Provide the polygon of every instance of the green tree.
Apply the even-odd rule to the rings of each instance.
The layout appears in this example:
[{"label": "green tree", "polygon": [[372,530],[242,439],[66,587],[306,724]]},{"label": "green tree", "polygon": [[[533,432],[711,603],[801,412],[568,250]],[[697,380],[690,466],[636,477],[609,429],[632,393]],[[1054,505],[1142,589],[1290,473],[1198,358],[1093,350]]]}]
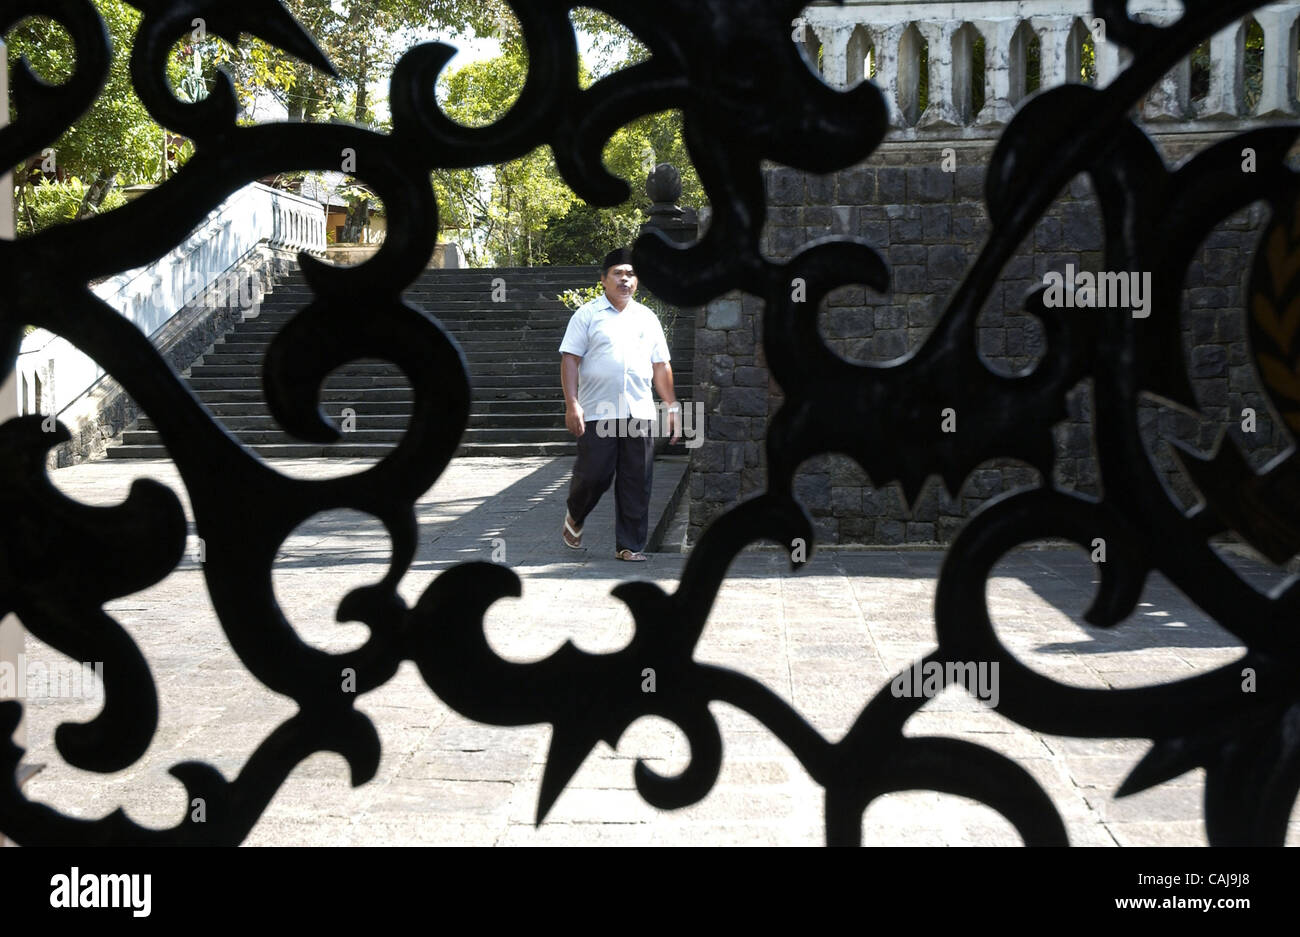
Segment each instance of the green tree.
[{"label": "green tree", "polygon": [[706,203],[703,188],[692,165],[684,142],[682,115],[677,110],[644,116],[619,129],[607,145],[603,155],[606,168],[613,174],[627,181],[631,189],[630,200],[612,208],[598,208],[579,201],[562,217],[549,224],[542,241],[549,262],[557,264],[586,264],[609,249],[630,244],[637,236],[651,203],[645,191],[649,172],[658,163],[667,162],[678,168],[682,178],[681,204],[698,209]]},{"label": "green tree", "polygon": [[268,90],[284,98],[291,121],[326,121],[343,118],[364,126],[375,126],[375,115],[368,85],[393,66],[406,46],[412,44],[414,31],[432,30],[459,35],[488,32],[510,18],[500,0],[466,4],[457,0],[284,0],[285,6],[317,42],[339,72],[337,79],[319,72],[269,43],[254,38],[247,50],[229,61],[240,98],[247,104],[259,90]]},{"label": "green tree", "polygon": [[[542,147],[524,157],[486,171],[451,170],[434,172],[434,186],[443,209],[442,228],[472,233],[462,241],[472,263],[591,263],[593,255],[634,240],[650,203],[644,188],[650,170],[659,162],[672,162],[683,174],[683,203],[700,207],[704,194],[684,146],[680,112],[665,112],[639,118],[615,133],[602,154],[608,171],[630,183],[631,198],[615,208],[596,208],[578,200],[560,176],[549,148]],[[442,79],[439,97],[449,117],[468,126],[483,126],[501,118],[515,101],[527,75],[527,51],[517,38],[508,38],[499,58],[467,65]],[[645,53],[615,21],[592,14],[582,21],[590,27],[609,27],[597,38],[598,68],[605,73],[641,59]],[[583,64],[579,80],[589,86],[596,76]]]},{"label": "green tree", "polygon": [[[464,247],[471,261],[510,265],[543,263],[547,259],[539,238],[552,218],[564,215],[577,198],[561,179],[549,147],[542,147],[522,157],[483,172],[462,170],[434,172],[435,191],[449,208],[443,225],[458,228],[474,228],[474,235]],[[528,63],[521,42],[506,43],[504,54],[494,60],[475,62],[451,73],[442,84],[442,105],[451,118],[470,127],[491,124],[509,109],[526,80]]]},{"label": "green tree", "polygon": [[[95,5],[108,26],[113,46],[113,55],[106,86],[86,114],[53,143],[53,162],[61,177],[85,181],[83,198],[75,217],[83,218],[98,212],[117,185],[154,181],[166,170],[164,130],[153,121],[134,92],[128,70],[129,53],[141,14],[120,0],[95,0]],[[50,82],[65,82],[72,74],[75,57],[70,37],[64,29],[46,17],[29,17],[18,24],[6,35],[12,57],[25,56],[39,76]],[[19,187],[20,213],[27,205],[31,186],[43,177],[21,166],[15,177]],[[180,60],[170,63],[169,78],[178,86],[185,73]],[[30,231],[40,227],[35,211],[29,210],[24,219]],[[11,99],[11,112],[17,114]],[[44,218],[57,217],[45,212]]]}]

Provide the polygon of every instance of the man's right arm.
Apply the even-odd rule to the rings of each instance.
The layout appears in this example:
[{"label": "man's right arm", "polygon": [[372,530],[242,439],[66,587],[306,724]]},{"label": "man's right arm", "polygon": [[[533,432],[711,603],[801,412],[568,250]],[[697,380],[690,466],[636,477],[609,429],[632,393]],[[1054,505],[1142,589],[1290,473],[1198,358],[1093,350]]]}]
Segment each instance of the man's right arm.
[{"label": "man's right arm", "polygon": [[562,353],[561,379],[565,403],[565,422],[567,430],[576,437],[581,437],[585,431],[585,415],[578,401],[579,372],[582,358],[571,353]]}]

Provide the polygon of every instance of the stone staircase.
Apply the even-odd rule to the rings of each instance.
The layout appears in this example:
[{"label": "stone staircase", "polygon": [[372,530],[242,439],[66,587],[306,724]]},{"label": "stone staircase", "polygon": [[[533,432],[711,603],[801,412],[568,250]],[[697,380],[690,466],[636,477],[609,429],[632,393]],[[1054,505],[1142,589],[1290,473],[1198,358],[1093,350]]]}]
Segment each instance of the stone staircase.
[{"label": "stone staircase", "polygon": [[[555,298],[563,291],[596,284],[600,272],[594,267],[427,270],[405,294],[407,301],[435,315],[460,343],[468,359],[474,391],[470,420],[458,456],[562,456],[574,453],[574,441],[564,428],[558,347],[572,312]],[[389,452],[406,430],[412,407],[412,392],[403,375],[394,365],[368,359],[352,363],[329,376],[321,396],[326,412],[341,428],[344,408],[356,411],[356,427],[333,446],[308,443],[289,436],[278,427],[264,400],[261,383],[262,360],[273,335],[312,298],[301,272],[293,271],[264,300],[256,317],[249,317],[209,349],[184,375],[203,403],[236,438],[263,458],[380,458]],[[151,420],[143,416],[123,433],[122,444],[109,448],[108,457],[118,459],[167,458],[167,452]],[[689,361],[673,358],[679,388],[690,387]],[[502,277],[507,285],[506,302],[492,303],[492,281]]]}]

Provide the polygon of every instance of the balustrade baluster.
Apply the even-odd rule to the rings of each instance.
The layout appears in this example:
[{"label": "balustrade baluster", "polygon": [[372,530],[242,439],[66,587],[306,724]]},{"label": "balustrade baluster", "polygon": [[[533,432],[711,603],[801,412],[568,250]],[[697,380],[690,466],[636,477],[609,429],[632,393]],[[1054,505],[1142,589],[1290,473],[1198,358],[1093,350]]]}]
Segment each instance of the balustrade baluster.
[{"label": "balustrade baluster", "polygon": [[1300,8],[1293,4],[1275,4],[1259,8],[1254,15],[1264,34],[1263,72],[1261,94],[1256,110],[1256,116],[1271,118],[1288,117],[1296,112],[1296,26]]}]

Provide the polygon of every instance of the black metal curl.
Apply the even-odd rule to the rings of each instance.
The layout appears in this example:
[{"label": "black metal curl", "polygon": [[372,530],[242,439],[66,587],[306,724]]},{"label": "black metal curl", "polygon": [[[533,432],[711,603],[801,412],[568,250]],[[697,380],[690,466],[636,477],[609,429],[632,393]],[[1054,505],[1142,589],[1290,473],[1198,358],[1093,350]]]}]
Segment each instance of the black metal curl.
[{"label": "black metal curl", "polygon": [[[1292,297],[1268,264],[1300,245],[1295,175],[1283,164],[1297,127],[1243,133],[1171,172],[1127,115],[1141,94],[1206,37],[1260,5],[1260,0],[1184,0],[1185,16],[1164,28],[1131,20],[1123,0],[1095,0],[1094,11],[1135,59],[1108,89],[1055,88],[1028,102],[1004,133],[987,172],[991,236],[923,348],[885,366],[850,365],[817,335],[816,303],[848,282],[886,292],[890,270],[873,246],[854,238],[824,239],[781,264],[761,255],[764,159],[825,173],[865,160],[887,131],[885,104],[872,84],[837,93],[809,72],[788,34],[804,0],[666,0],[651,10],[631,0],[586,3],[622,20],[651,51],[650,60],[581,90],[568,0],[512,0],[529,52],[530,72],[515,107],[491,127],[463,128],[438,108],[433,84],[454,50],[435,43],[409,49],[393,72],[391,135],[335,125],[236,126],[229,78],[201,103],[179,102],[163,74],[167,50],[199,18],[231,42],[250,32],[328,73],[332,66],[275,0],[136,0],[143,16],[131,57],[132,83],[154,118],[196,140],[196,157],[161,188],[114,212],[0,246],[7,299],[0,311],[0,339],[11,363],[28,322],[59,333],[99,362],[155,422],[186,486],[208,554],[205,577],[224,632],[250,673],[299,705],[230,781],[206,763],[177,764],[171,772],[208,805],[208,822],[150,831],[118,812],[96,822],[73,819],[24,798],[13,778],[22,752],[10,741],[22,706],[0,703],[0,831],[23,843],[239,843],[297,763],[319,750],[341,753],[360,785],[378,770],[379,735],[337,683],[342,669],[355,671],[358,694],[381,686],[409,659],[440,698],[469,718],[504,726],[549,722],[555,731],[539,797],[539,823],[598,740],[614,745],[636,719],[655,714],[680,726],[692,748],[683,773],[665,778],[638,761],[634,778],[644,799],[665,810],[698,802],[714,786],[724,743],[708,703],[723,700],[751,714],[783,741],[825,790],[828,842],[858,842],[862,812],[880,795],[919,787],[969,796],[1003,813],[1029,844],[1065,843],[1064,825],[1049,797],[1016,762],[967,741],[904,736],[903,726],[924,701],[877,692],[841,741],[831,744],[771,690],[745,675],[694,661],[694,651],[731,563],[748,545],[768,539],[789,549],[814,542],[812,523],[792,492],[794,472],[809,457],[837,451],[852,456],[878,485],[899,480],[909,501],[934,473],[953,491],[987,458],[1020,458],[1051,477],[1051,433],[1070,387],[1092,376],[1104,496],[1098,501],[1043,489],[1009,495],[981,509],[951,548],[940,576],[935,617],[939,648],[925,663],[978,659],[1002,664],[1001,713],[1036,731],[1154,741],[1118,793],[1138,791],[1201,765],[1207,769],[1206,824],[1212,842],[1279,842],[1299,784],[1297,586],[1260,596],[1216,556],[1207,538],[1233,528],[1278,562],[1300,550],[1300,494],[1293,454],[1257,476],[1226,443],[1210,458],[1182,456],[1207,505],[1183,514],[1150,463],[1137,429],[1138,396],[1145,392],[1194,411],[1178,329],[1179,296],[1194,249],[1218,220],[1261,198],[1274,210],[1253,282],[1266,305]],[[696,305],[738,288],[763,298],[765,355],[786,399],[768,434],[769,490],[719,518],[689,557],[676,593],[635,581],[613,591],[635,617],[634,640],[617,654],[590,655],[568,644],[544,661],[518,665],[498,658],[482,633],[488,607],[524,588],[511,570],[475,562],[444,571],[411,608],[396,594],[418,542],[413,505],[448,465],[467,422],[471,390],[463,353],[438,321],[401,300],[433,249],[439,224],[428,171],[506,161],[548,143],[573,191],[595,204],[617,204],[628,190],[600,164],[603,145],[623,122],[670,107],[683,111],[687,144],[715,211],[707,236],[686,248],[643,236],[635,254],[646,284],[670,301]],[[408,433],[379,464],[327,482],[287,479],[242,448],[182,383],[141,333],[89,293],[91,279],[144,264],[170,249],[231,192],[269,172],[333,168],[346,148],[389,211],[389,236],[375,259],[346,270],[300,257],[313,298],[278,334],[263,379],[274,418],[293,436],[329,444],[339,436],[318,405],[325,376],[351,359],[384,358],[406,373],[417,403]],[[106,660],[105,709],[89,724],[60,726],[55,744],[70,764],[106,773],[134,763],[153,739],[158,707],[147,661],[102,604],[166,577],[183,550],[184,521],[176,495],[156,482],[137,482],[125,504],[106,510],[74,504],[52,489],[43,455],[67,434],[43,434],[29,417],[0,425],[0,612],[16,612],[37,636],[68,655]],[[1238,664],[1168,686],[1106,692],[1066,687],[1031,671],[999,642],[983,593],[994,563],[1016,545],[1051,536],[1087,544],[1102,535],[1111,553],[1089,621],[1122,627],[1151,572],[1159,571],[1242,641],[1261,692],[1237,692]],[[1153,271],[1157,291],[1151,319],[1068,319],[1046,306],[1040,290],[1025,300],[1048,334],[1048,355],[1026,374],[997,376],[977,356],[974,321],[1011,254],[1064,185],[1088,172],[1103,212],[1109,266]],[[311,515],[343,507],[375,516],[394,542],[388,575],[342,599],[337,617],[366,624],[372,633],[361,649],[334,655],[307,646],[285,618],[271,589],[271,563],[287,535]],[[77,70],[63,86],[45,85],[21,62],[13,74],[17,120],[0,131],[0,160],[11,166],[57,138],[92,102],[108,71],[106,28],[88,0],[3,0],[0,31],[33,13],[54,17],[73,37]],[[935,414],[955,400],[963,406],[963,433],[940,434]],[[1259,174],[1227,172],[1243,145],[1259,152]],[[638,692],[643,667],[673,681],[672,693]],[[1258,354],[1272,353],[1268,319],[1251,333]],[[249,508],[237,516],[224,509],[231,489]],[[806,282],[807,303],[792,300],[793,281]],[[1269,512],[1279,496],[1296,511]],[[370,315],[350,314],[363,297]]]}]

